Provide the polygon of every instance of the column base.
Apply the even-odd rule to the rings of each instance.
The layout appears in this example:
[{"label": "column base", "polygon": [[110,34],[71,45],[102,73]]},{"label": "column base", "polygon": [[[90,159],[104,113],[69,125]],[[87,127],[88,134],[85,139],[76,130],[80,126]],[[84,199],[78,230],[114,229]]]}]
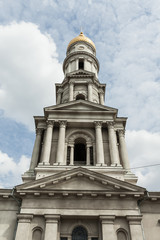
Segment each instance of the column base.
[{"label": "column base", "polygon": [[103,163],[97,163],[96,166],[107,166],[107,164]]},{"label": "column base", "polygon": [[122,167],[122,165],[120,164],[115,163],[110,165],[112,167]]},{"label": "column base", "polygon": [[58,162],[59,163],[54,163],[53,165],[57,166],[61,165],[65,166],[66,164]]},{"label": "column base", "polygon": [[48,165],[49,167],[50,163],[46,162],[43,162],[38,164],[40,166],[45,166],[43,165],[47,166]]}]

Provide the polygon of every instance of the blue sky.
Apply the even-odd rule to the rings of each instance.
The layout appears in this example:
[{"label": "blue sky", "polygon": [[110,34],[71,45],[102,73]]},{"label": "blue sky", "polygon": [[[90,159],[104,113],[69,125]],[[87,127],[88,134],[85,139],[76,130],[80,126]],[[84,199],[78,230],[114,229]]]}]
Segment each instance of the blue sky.
[{"label": "blue sky", "polygon": [[[160,163],[160,63],[160,5],[158,0],[111,0],[45,0],[0,0],[0,127],[0,187],[12,187],[21,182],[20,175],[27,170],[35,138],[33,115],[43,115],[43,107],[55,104],[55,92],[54,83],[63,81],[62,64],[65,57],[67,45],[72,38],[78,35],[82,26],[84,34],[93,40],[96,46],[98,59],[100,63],[99,80],[107,85],[105,104],[119,109],[119,116],[128,116],[128,121],[126,135],[129,157],[132,168]],[[159,178],[160,166],[133,170],[139,178],[138,184],[145,187],[149,190],[160,190]]]}]

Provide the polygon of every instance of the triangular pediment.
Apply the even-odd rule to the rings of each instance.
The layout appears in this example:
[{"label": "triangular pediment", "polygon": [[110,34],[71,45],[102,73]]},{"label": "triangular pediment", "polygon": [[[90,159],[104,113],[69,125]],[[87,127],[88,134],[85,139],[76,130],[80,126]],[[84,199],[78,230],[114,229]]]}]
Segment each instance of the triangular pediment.
[{"label": "triangular pediment", "polygon": [[62,104],[52,106],[48,107],[47,106],[44,110],[46,113],[46,111],[48,112],[56,110],[71,110],[76,111],[74,110],[79,111],[103,111],[108,112],[117,113],[117,109],[102,105],[98,104],[83,100],[78,100],[74,101]]},{"label": "triangular pediment", "polygon": [[78,167],[78,168],[71,170],[61,172],[41,179],[35,180],[31,182],[23,184],[20,185],[16,187],[17,191],[35,191],[35,190],[40,192],[47,191],[56,191],[61,192],[59,191],[78,192],[94,192],[98,193],[117,192],[134,192],[132,193],[140,192],[144,192],[145,189],[141,187],[122,181],[102,174],[86,169],[87,168]]},{"label": "triangular pediment", "polygon": [[68,72],[67,77],[77,77],[80,76],[78,77],[84,76],[82,77],[87,76],[85,77],[89,76],[87,77],[95,76],[95,74],[91,72],[81,69],[76,71],[75,71],[71,73],[69,73]]}]

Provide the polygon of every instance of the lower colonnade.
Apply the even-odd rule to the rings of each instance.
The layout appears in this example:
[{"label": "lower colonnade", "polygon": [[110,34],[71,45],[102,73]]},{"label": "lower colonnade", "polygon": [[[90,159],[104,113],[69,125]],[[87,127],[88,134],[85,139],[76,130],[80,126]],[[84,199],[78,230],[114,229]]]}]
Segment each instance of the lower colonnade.
[{"label": "lower colonnade", "polygon": [[[61,217],[63,216],[58,215],[48,214],[42,215],[45,220],[45,225],[43,228],[37,224],[37,226],[32,229],[32,221],[35,215],[31,214],[18,214],[18,223],[16,235],[15,240],[19,240],[24,239],[24,232],[25,234],[25,240],[83,240],[130,240],[128,239],[137,240],[143,240],[143,235],[141,223],[142,217],[141,215],[127,215],[125,218],[129,228],[127,229],[119,228],[119,224],[115,225],[116,216],[114,215],[98,216],[98,224],[100,227],[98,233],[93,233],[91,229],[88,228],[89,224],[90,218],[88,218],[88,224],[84,224],[81,216],[81,224],[73,225],[73,227],[69,228],[67,233],[61,232]],[[75,216],[75,221],[79,217]]]}]

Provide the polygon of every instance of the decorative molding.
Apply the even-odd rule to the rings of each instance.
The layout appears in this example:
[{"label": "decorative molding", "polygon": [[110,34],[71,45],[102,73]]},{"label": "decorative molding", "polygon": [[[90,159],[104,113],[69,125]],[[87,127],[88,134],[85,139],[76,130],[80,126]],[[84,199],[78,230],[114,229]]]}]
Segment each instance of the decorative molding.
[{"label": "decorative molding", "polygon": [[59,123],[60,128],[66,128],[67,124],[67,120],[60,120],[58,121]]},{"label": "decorative molding", "polygon": [[142,215],[132,215],[134,216],[130,215],[127,215],[126,217],[129,222],[130,225],[141,225]]},{"label": "decorative molding", "polygon": [[108,128],[110,129],[114,129],[115,122],[112,122],[108,121],[107,124]]},{"label": "decorative molding", "polygon": [[55,224],[56,223],[57,225],[60,219],[60,215],[46,214],[44,216],[47,224],[48,223],[54,223]]},{"label": "decorative molding", "polygon": [[47,120],[46,123],[47,123],[47,127],[53,127],[54,123],[54,121],[52,120]]},{"label": "decorative molding", "polygon": [[119,138],[120,137],[124,137],[125,135],[125,130],[123,129],[118,129]]},{"label": "decorative molding", "polygon": [[43,129],[41,128],[36,128],[36,135],[42,135]]},{"label": "decorative molding", "polygon": [[59,94],[61,94],[63,92],[63,88],[59,88],[57,92]]},{"label": "decorative molding", "polygon": [[106,216],[100,216],[100,221],[101,219],[102,224],[113,224],[115,219],[115,215],[110,215]]},{"label": "decorative molding", "polygon": [[95,127],[96,128],[101,128],[102,126],[102,121],[94,121]]},{"label": "decorative molding", "polygon": [[91,143],[94,142],[94,135],[90,132],[87,130],[76,129],[76,130],[71,131],[67,137],[66,135],[66,142],[68,142],[72,144],[74,143],[75,139],[79,137],[83,137],[86,141],[86,142],[90,143],[89,142]]},{"label": "decorative molding", "polygon": [[33,214],[18,214],[17,216],[18,222],[23,223],[31,223],[31,221],[33,218]]}]

